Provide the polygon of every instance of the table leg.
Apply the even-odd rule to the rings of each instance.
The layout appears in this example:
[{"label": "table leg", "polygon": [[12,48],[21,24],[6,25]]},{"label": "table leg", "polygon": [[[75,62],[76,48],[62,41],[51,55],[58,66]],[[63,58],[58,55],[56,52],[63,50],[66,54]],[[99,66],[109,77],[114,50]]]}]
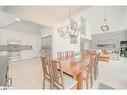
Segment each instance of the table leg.
[{"label": "table leg", "polygon": [[80,72],[76,77],[77,82],[78,81],[77,85],[77,89],[82,89],[83,87],[83,72]]}]

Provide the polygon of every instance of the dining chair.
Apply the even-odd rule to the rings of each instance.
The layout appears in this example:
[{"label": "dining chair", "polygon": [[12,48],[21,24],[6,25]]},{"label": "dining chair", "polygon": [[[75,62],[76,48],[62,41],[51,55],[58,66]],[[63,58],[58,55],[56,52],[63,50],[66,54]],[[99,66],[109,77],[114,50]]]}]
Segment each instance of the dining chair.
[{"label": "dining chair", "polygon": [[70,51],[67,51],[67,59],[71,58],[70,57]]},{"label": "dining chair", "polygon": [[61,60],[61,57],[60,52],[57,52],[57,59],[60,60]]},{"label": "dining chair", "polygon": [[45,87],[45,81],[47,80],[50,84],[50,89],[54,88],[53,87],[53,80],[52,69],[51,65],[50,58],[46,57],[41,57],[41,61],[43,72],[43,90]]},{"label": "dining chair", "polygon": [[64,60],[64,52],[57,52],[57,56],[58,60]]},{"label": "dining chair", "polygon": [[66,60],[70,57],[68,55],[69,51],[65,51],[65,60]]},{"label": "dining chair", "polygon": [[[85,70],[84,69],[83,78],[85,80],[86,83],[86,89],[89,89],[89,83],[90,83],[90,88],[92,88],[93,85],[93,72],[92,71],[93,68],[92,67],[93,67],[93,64],[95,59],[95,56],[90,56],[89,58],[86,59],[88,60],[88,64],[86,65]],[[89,59],[89,60],[88,60]]]},{"label": "dining chair", "polygon": [[71,51],[71,58],[75,57],[74,56],[74,51]]},{"label": "dining chair", "polygon": [[95,57],[94,64],[93,63],[93,68],[94,80],[96,80],[99,73],[98,72],[98,64],[100,53],[97,53]]},{"label": "dining chair", "polygon": [[58,89],[70,89],[74,88],[77,83],[77,81],[71,77],[65,74],[63,74],[63,72],[61,64],[59,61],[56,61],[52,60],[53,76],[53,87],[55,88],[56,87]]}]

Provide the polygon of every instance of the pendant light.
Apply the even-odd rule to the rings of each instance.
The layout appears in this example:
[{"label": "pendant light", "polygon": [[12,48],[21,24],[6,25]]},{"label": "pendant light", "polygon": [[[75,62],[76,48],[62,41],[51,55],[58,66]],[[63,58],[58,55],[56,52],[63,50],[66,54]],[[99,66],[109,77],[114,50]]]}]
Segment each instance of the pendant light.
[{"label": "pendant light", "polygon": [[106,12],[106,7],[103,8],[105,8],[104,11],[105,12],[104,15],[105,15],[104,20],[101,26],[100,26],[102,31],[109,31],[109,27],[107,23],[107,20],[106,15],[107,17]]},{"label": "pendant light", "polygon": [[69,13],[69,25],[57,28],[57,30],[61,38],[66,38],[70,37],[70,39],[73,38],[71,39],[76,39],[78,37],[80,28],[79,27],[77,23],[73,20],[71,18],[71,11],[70,6],[68,7]]}]

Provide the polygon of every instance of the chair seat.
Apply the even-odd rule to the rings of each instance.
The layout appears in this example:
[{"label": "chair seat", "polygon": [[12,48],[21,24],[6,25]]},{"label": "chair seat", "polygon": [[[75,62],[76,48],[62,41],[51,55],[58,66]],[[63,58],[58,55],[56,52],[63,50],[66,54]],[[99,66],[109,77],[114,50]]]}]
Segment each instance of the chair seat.
[{"label": "chair seat", "polygon": [[63,75],[64,85],[65,90],[66,89],[70,89],[74,87],[77,83],[77,81],[73,78],[65,74]]}]

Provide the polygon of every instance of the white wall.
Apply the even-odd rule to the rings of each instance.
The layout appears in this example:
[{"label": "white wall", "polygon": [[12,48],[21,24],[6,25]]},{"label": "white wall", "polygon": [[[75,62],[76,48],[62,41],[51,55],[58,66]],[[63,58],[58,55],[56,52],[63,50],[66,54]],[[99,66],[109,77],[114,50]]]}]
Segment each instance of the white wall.
[{"label": "white wall", "polygon": [[69,38],[65,39],[60,37],[58,33],[56,28],[54,28],[53,33],[53,57],[56,58],[57,56],[57,52],[68,51],[79,51],[80,49],[80,35],[78,38],[78,42],[76,44],[72,44],[70,43],[70,39]]},{"label": "white wall", "polygon": [[[127,29],[127,25],[125,23],[125,18],[127,21],[126,17],[127,19],[127,15],[125,15],[125,13],[126,7],[117,6],[117,7],[115,6],[111,6],[113,7],[107,7],[107,12],[106,10],[107,16],[107,21],[109,25],[110,31],[108,32],[113,32],[122,30],[126,30]],[[87,24],[89,28],[89,32],[91,32],[91,34],[96,34],[103,33],[105,32],[101,31],[100,26],[103,21],[104,17],[104,7],[100,6],[101,7],[91,7],[81,12],[82,16],[86,18],[86,21],[89,23]]]},{"label": "white wall", "polygon": [[[41,39],[40,41],[41,38],[41,35],[40,34],[30,33],[13,31],[8,30],[4,29],[0,29],[0,44],[3,45],[7,45],[7,40],[10,39],[20,40],[20,44],[23,45],[32,45],[33,50],[32,48],[32,50],[27,50],[21,51],[22,59],[28,58],[35,57],[39,55],[40,45],[41,41],[40,43]],[[0,52],[1,54],[4,52]]]}]

